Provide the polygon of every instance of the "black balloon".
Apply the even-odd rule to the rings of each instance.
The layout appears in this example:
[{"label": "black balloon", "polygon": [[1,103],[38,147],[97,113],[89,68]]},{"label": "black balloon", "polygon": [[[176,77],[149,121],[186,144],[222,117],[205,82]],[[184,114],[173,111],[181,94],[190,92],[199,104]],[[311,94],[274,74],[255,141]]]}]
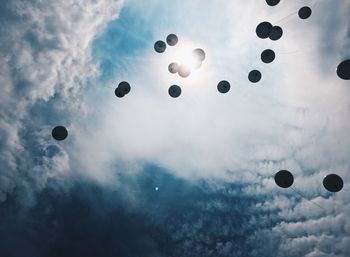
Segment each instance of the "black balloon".
[{"label": "black balloon", "polygon": [[340,78],[346,80],[350,80],[350,60],[346,60],[342,62],[338,65],[337,70],[337,74],[339,77]]},{"label": "black balloon", "polygon": [[176,63],[170,63],[168,67],[168,71],[173,74],[177,73],[179,69],[179,65]]},{"label": "black balloon", "polygon": [[328,174],[323,180],[323,184],[326,190],[330,191],[331,192],[338,192],[342,190],[344,184],[342,179],[339,175],[333,174]]},{"label": "black balloon", "polygon": [[275,57],[275,53],[274,51],[270,49],[268,49],[264,50],[261,54],[261,60],[265,63],[270,63],[274,61]]},{"label": "black balloon", "polygon": [[269,36],[270,39],[275,41],[276,40],[280,39],[282,37],[283,33],[283,31],[281,27],[277,26],[273,26],[271,32],[271,34]]},{"label": "black balloon", "polygon": [[171,97],[176,98],[180,96],[181,95],[181,91],[182,91],[180,87],[176,85],[172,85],[169,89],[168,92]]},{"label": "black balloon", "polygon": [[119,98],[121,98],[125,96],[125,94],[121,91],[119,87],[118,86],[115,90],[115,95]]},{"label": "black balloon", "polygon": [[119,82],[118,89],[121,93],[125,95],[129,93],[131,89],[130,84],[127,82],[124,81],[120,83]]},{"label": "black balloon", "polygon": [[257,70],[253,70],[249,73],[248,77],[249,81],[253,83],[256,83],[260,81],[262,77],[261,72]]},{"label": "black balloon", "polygon": [[55,139],[59,141],[61,141],[67,138],[68,134],[68,132],[66,128],[62,126],[56,126],[52,131],[52,137]]},{"label": "black balloon", "polygon": [[184,78],[187,78],[191,73],[191,69],[188,67],[184,65],[181,65],[178,70],[179,77],[180,76]]},{"label": "black balloon", "polygon": [[202,62],[205,60],[206,56],[206,54],[204,50],[199,48],[195,49],[194,49],[192,53],[195,58]]},{"label": "black balloon", "polygon": [[272,30],[273,27],[271,23],[264,21],[266,22],[261,22],[256,28],[256,33],[258,37],[264,39],[268,38],[271,34]]},{"label": "black balloon", "polygon": [[160,41],[158,41],[154,44],[154,48],[157,53],[163,53],[166,49],[166,45],[164,41],[158,40]]},{"label": "black balloon", "polygon": [[166,40],[169,46],[175,46],[178,42],[178,38],[175,34],[171,34],[167,36]]},{"label": "black balloon", "polygon": [[217,88],[219,92],[224,94],[228,92],[230,90],[230,86],[231,87],[229,82],[225,80],[221,81],[220,81],[217,86]]},{"label": "black balloon", "polygon": [[306,19],[310,17],[312,13],[312,11],[310,7],[306,6],[305,6],[301,8],[300,9],[298,12],[299,17],[302,19]]},{"label": "black balloon", "polygon": [[281,1],[279,0],[266,0],[266,3],[270,6],[275,6]]},{"label": "black balloon", "polygon": [[274,178],[275,182],[279,187],[284,188],[288,188],[292,186],[294,182],[294,178],[291,172],[290,172],[286,170],[281,170],[276,173]]}]

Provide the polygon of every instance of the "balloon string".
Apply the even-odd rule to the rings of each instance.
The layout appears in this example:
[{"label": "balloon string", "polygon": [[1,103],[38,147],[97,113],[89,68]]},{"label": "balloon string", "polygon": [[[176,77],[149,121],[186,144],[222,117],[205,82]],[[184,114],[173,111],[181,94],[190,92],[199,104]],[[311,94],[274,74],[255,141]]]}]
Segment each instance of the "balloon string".
[{"label": "balloon string", "polygon": [[[281,22],[289,18],[289,17],[298,13],[298,11],[296,11],[279,20],[275,22],[276,24],[279,25],[283,25],[286,23],[282,23]],[[316,8],[320,2],[319,0],[316,0],[312,6],[312,9],[316,9]],[[277,24],[278,23],[279,23],[281,24]]]},{"label": "balloon string", "polygon": [[291,16],[296,14],[298,12],[294,12],[290,14],[279,20],[274,22],[274,24],[279,25],[283,25],[286,23],[280,23],[283,21],[291,17]]},{"label": "balloon string", "polygon": [[305,197],[298,191],[292,187],[291,188],[292,190],[298,194],[304,199],[305,199],[310,202],[317,206],[323,210],[326,211],[322,206],[309,199],[308,199]]}]

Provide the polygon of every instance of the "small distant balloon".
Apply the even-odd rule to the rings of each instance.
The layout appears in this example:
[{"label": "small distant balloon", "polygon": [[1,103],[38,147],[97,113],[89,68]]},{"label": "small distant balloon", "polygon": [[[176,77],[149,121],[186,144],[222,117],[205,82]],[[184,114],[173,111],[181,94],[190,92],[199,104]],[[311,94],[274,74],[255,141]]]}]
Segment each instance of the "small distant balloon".
[{"label": "small distant balloon", "polygon": [[272,24],[266,21],[265,22],[261,22],[256,28],[256,34],[259,38],[264,39],[268,38],[271,34],[273,26],[272,25]]},{"label": "small distant balloon", "polygon": [[257,70],[253,70],[249,73],[248,77],[249,81],[253,83],[256,83],[260,81],[262,77],[261,72]]},{"label": "small distant balloon", "polygon": [[68,133],[67,129],[63,126],[56,126],[52,131],[52,137],[57,140],[60,141],[61,141],[67,138],[68,134]]},{"label": "small distant balloon", "polygon": [[312,13],[312,11],[310,7],[306,6],[305,6],[301,8],[300,9],[298,12],[298,16],[299,14],[300,19],[306,19],[310,17]]},{"label": "small distant balloon", "polygon": [[164,41],[158,40],[160,41],[158,41],[154,44],[154,48],[157,53],[163,53],[166,49],[166,45]]},{"label": "small distant balloon", "polygon": [[279,187],[284,188],[288,188],[292,186],[294,182],[294,178],[291,172],[287,170],[281,170],[276,173],[274,178],[275,182]]},{"label": "small distant balloon", "polygon": [[274,51],[270,49],[268,49],[264,50],[261,54],[261,60],[265,63],[270,63],[274,61],[275,57],[275,53]]},{"label": "small distant balloon", "polygon": [[168,67],[168,71],[173,74],[177,73],[179,69],[179,65],[176,63],[170,63]]},{"label": "small distant balloon", "polygon": [[266,0],[266,3],[270,6],[275,6],[281,1],[279,0]]},{"label": "small distant balloon", "polygon": [[278,40],[282,37],[283,33],[283,31],[281,27],[279,26],[273,26],[271,32],[271,34],[269,36],[270,39],[274,41]]},{"label": "small distant balloon", "polygon": [[328,174],[323,180],[323,184],[326,190],[327,190],[330,192],[338,192],[342,190],[344,184],[342,179],[339,175],[335,174]]},{"label": "small distant balloon", "polygon": [[217,86],[218,91],[223,94],[227,93],[228,91],[229,93],[230,87],[231,87],[229,82],[225,80],[221,81],[220,81]]},{"label": "small distant balloon", "polygon": [[125,95],[129,93],[131,89],[130,84],[128,82],[124,81],[122,82],[120,82],[118,86],[118,90],[123,94]]},{"label": "small distant balloon", "polygon": [[176,85],[172,85],[169,89],[168,92],[171,97],[176,98],[180,96],[181,95],[181,91],[182,91],[180,87]]},{"label": "small distant balloon", "polygon": [[167,36],[166,40],[168,45],[171,46],[175,46],[178,42],[178,38],[175,34],[171,34]]},{"label": "small distant balloon", "polygon": [[350,80],[350,60],[344,60],[338,65],[337,70],[337,74],[339,77],[340,78],[344,80]]},{"label": "small distant balloon", "polygon": [[184,65],[181,65],[178,70],[178,73],[180,77],[187,78],[191,73],[191,69],[188,67]]},{"label": "small distant balloon", "polygon": [[125,94],[120,90],[121,89],[117,87],[115,90],[115,95],[119,98],[121,98],[125,96]]},{"label": "small distant balloon", "polygon": [[204,50],[200,48],[196,48],[198,49],[194,49],[192,53],[195,58],[200,60],[202,62],[205,60],[206,56],[206,54]]}]

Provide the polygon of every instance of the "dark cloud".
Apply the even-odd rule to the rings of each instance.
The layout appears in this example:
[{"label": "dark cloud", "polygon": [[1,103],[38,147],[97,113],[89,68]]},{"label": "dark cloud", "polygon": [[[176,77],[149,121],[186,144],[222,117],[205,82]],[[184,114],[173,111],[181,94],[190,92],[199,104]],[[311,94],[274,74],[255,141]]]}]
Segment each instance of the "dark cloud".
[{"label": "dark cloud", "polygon": [[[66,191],[55,190],[53,185],[39,193],[37,203],[34,207],[23,209],[11,198],[1,205],[0,238],[0,256],[126,256],[237,256],[271,256],[271,252],[279,245],[279,240],[271,235],[269,228],[278,222],[278,217],[272,213],[257,209],[254,205],[263,198],[246,196],[242,191],[243,185],[239,183],[207,182],[188,182],[174,177],[153,166],[147,168],[142,175],[133,178],[125,176],[121,177],[124,187],[118,190],[99,186],[92,182],[79,180],[71,189]],[[132,204],[128,196],[131,191],[136,200]],[[252,222],[261,218],[265,216],[265,222]],[[155,186],[159,186],[159,191],[154,190]],[[129,191],[125,194],[125,188]]]}]

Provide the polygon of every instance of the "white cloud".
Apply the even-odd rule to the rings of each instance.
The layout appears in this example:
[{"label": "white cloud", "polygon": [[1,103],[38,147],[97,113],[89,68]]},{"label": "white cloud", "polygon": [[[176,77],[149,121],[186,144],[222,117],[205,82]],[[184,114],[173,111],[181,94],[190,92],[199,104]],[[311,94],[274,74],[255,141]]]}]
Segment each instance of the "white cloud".
[{"label": "white cloud", "polygon": [[[28,186],[23,195],[30,195],[30,192],[44,187],[45,181],[56,172],[69,170],[69,159],[66,153],[62,152],[52,158],[42,157],[38,165],[33,159],[37,156],[33,153],[39,149],[46,149],[53,141],[48,140],[51,128],[40,123],[30,124],[36,117],[29,116],[28,111],[33,105],[41,101],[47,101],[57,96],[62,100],[56,103],[57,112],[77,109],[80,105],[77,100],[77,95],[88,79],[97,75],[98,70],[91,57],[91,43],[107,22],[117,18],[122,1],[104,0],[90,0],[86,1],[72,0],[46,1],[26,1],[16,0],[3,3],[1,12],[0,45],[0,82],[2,86],[2,92],[0,98],[1,173],[0,178],[1,183],[0,200],[5,200],[7,194],[16,188],[17,192]],[[36,140],[28,145],[29,137],[37,136],[47,140]]]}]

